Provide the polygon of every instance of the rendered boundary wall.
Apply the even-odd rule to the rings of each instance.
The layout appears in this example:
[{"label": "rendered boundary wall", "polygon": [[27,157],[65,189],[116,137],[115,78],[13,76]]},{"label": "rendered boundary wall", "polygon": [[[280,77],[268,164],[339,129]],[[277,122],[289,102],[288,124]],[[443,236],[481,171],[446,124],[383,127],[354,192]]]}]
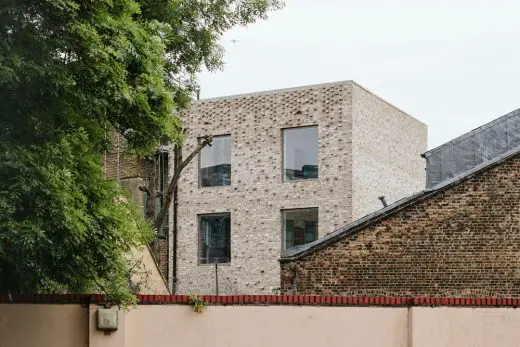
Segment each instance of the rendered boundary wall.
[{"label": "rendered boundary wall", "polygon": [[106,298],[99,295],[0,296],[0,347],[64,346],[101,347],[179,346],[186,347],[233,346],[238,347],[275,346],[325,346],[423,347],[498,346],[504,347],[517,346],[520,339],[520,298],[460,298],[364,297],[276,296],[266,295],[224,296],[205,296],[206,301],[214,301],[201,313],[193,312],[187,296],[157,295],[141,295],[139,306],[118,313],[118,330],[109,334],[96,329],[96,314]]}]

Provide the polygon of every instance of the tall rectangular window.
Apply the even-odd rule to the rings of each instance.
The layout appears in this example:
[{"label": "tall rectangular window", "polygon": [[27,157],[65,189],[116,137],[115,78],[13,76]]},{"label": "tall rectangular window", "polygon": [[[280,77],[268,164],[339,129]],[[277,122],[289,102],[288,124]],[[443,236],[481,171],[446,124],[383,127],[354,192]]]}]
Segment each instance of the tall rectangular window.
[{"label": "tall rectangular window", "polygon": [[199,264],[228,263],[230,262],[230,216],[229,212],[224,214],[204,215],[199,215]]},{"label": "tall rectangular window", "polygon": [[318,208],[304,208],[306,209],[283,210],[283,232],[284,236],[283,245],[284,249],[286,249],[311,242],[316,240],[318,236]]},{"label": "tall rectangular window", "polygon": [[309,179],[314,179],[318,178],[318,126],[310,126],[312,127],[289,128],[283,130],[284,166],[284,181],[300,180]]},{"label": "tall rectangular window", "polygon": [[204,147],[201,152],[200,157],[199,179],[201,187],[220,186],[231,185],[231,135],[214,136],[213,138],[212,145]]}]

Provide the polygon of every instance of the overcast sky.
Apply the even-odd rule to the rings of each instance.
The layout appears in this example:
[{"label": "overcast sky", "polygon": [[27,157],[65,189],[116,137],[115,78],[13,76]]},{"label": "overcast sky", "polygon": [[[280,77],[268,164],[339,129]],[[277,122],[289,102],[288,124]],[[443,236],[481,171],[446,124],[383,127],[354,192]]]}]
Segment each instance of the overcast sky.
[{"label": "overcast sky", "polygon": [[220,96],[343,80],[353,80],[427,124],[429,129],[429,149],[487,122],[520,107],[520,0],[481,1],[477,0],[437,0],[433,1],[411,0],[287,0],[285,9],[272,14],[269,20],[233,30],[225,35],[221,43],[226,49],[226,66],[222,72],[201,73],[201,98]]}]

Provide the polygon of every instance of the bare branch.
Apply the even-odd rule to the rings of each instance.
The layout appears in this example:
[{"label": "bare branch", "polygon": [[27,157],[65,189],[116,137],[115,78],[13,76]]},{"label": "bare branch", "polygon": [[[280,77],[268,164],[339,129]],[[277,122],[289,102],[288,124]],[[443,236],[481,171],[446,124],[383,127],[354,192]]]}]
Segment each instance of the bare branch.
[{"label": "bare branch", "polygon": [[168,186],[166,194],[166,198],[162,207],[160,211],[155,220],[155,228],[157,231],[161,229],[167,216],[170,205],[173,198],[173,194],[177,186],[180,175],[183,169],[200,153],[203,148],[207,146],[211,146],[213,138],[211,135],[205,135],[195,149],[190,153],[186,159],[181,162],[178,166],[176,165],[174,174]]}]

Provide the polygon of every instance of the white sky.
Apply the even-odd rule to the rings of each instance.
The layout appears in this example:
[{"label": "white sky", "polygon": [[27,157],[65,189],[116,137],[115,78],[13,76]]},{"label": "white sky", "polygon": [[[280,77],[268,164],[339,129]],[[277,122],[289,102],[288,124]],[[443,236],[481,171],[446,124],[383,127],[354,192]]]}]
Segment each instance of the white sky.
[{"label": "white sky", "polygon": [[221,43],[226,49],[226,66],[222,72],[211,73],[205,72],[200,75],[201,97],[205,98],[343,80],[353,80],[427,124],[429,129],[429,149],[434,147],[487,122],[520,107],[520,0],[481,1],[477,0],[361,0],[286,0],[286,7],[281,11],[272,13],[269,20],[233,30],[225,35]]}]

